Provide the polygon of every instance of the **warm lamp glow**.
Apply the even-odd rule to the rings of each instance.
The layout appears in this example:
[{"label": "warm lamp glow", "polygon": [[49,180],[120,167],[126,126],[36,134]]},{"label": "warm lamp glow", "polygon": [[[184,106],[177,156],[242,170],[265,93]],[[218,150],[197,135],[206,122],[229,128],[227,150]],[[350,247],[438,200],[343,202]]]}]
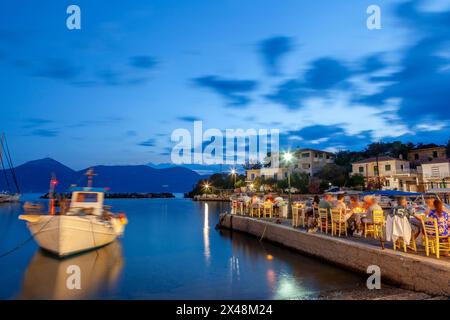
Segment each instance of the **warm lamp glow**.
[{"label": "warm lamp glow", "polygon": [[293,156],[290,152],[286,152],[284,155],[284,159],[286,162],[290,162],[292,160]]}]

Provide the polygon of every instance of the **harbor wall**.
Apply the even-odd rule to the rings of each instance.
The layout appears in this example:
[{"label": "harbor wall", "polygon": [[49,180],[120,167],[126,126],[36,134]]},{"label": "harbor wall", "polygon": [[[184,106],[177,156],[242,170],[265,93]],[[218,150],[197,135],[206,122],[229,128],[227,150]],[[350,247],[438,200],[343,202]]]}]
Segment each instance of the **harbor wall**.
[{"label": "harbor wall", "polygon": [[405,289],[423,292],[433,295],[443,295],[450,296],[450,262],[443,259],[435,259],[388,249],[383,250],[379,247],[342,238],[332,237],[318,233],[310,233],[287,226],[246,217],[227,214],[222,214],[220,220],[220,227],[246,233],[284,246],[339,266],[351,271],[364,274],[368,276],[367,271],[368,266],[375,265],[380,267],[382,282],[397,285]]}]

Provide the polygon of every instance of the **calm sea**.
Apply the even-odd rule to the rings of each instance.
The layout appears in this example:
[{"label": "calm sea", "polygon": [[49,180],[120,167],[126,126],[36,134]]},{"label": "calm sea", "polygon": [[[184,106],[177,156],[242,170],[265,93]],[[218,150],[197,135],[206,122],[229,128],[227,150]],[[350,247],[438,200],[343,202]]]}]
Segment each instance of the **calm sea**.
[{"label": "calm sea", "polygon": [[[122,239],[104,248],[61,260],[42,252],[33,241],[26,242],[19,249],[0,259],[0,299],[196,299],[292,299],[315,298],[320,294],[331,291],[361,287],[366,281],[359,276],[288,250],[236,232],[220,231],[214,228],[218,220],[219,213],[228,210],[228,203],[200,203],[185,199],[170,199],[108,200],[115,210],[126,212],[129,220],[125,235]],[[4,205],[0,206],[0,255],[28,239],[30,235],[24,221],[18,220],[22,205]],[[67,268],[71,265],[78,265],[81,270],[81,290],[68,290],[66,286]],[[25,195],[24,199],[37,199],[37,195]]]}]

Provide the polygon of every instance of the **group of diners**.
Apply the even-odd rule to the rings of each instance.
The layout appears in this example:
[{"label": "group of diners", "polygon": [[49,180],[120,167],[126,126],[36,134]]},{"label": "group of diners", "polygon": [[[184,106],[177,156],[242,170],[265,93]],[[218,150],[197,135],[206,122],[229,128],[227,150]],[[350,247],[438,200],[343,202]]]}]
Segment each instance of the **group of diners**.
[{"label": "group of diners", "polygon": [[[378,197],[374,195],[367,195],[360,197],[359,195],[333,194],[328,193],[321,196],[317,195],[304,201],[292,202],[292,225],[296,227],[302,225],[311,233],[323,231],[323,215],[327,216],[328,227],[334,223],[338,211],[339,219],[344,226],[345,234],[357,237],[368,236],[370,227],[374,236],[394,242],[394,249],[399,238],[406,252],[406,245],[417,251],[416,241],[422,235],[421,241],[424,246],[432,251],[441,250],[435,249],[436,240],[427,241],[426,232],[433,223],[435,228],[427,235],[434,237],[440,244],[442,241],[441,249],[450,247],[449,218],[449,211],[441,200],[431,197],[424,198],[422,203],[409,202],[407,198],[403,196],[398,197],[393,201],[389,201],[390,207],[383,209],[379,202]],[[271,194],[261,195],[245,196],[233,201],[232,207],[235,213],[261,218],[276,218],[277,223],[288,217],[288,200],[279,196],[275,197]],[[299,215],[302,216],[303,224],[293,223],[299,220]],[[446,256],[450,251],[445,249],[442,255]],[[378,228],[373,233],[375,224]],[[380,216],[382,221],[380,225]]]}]

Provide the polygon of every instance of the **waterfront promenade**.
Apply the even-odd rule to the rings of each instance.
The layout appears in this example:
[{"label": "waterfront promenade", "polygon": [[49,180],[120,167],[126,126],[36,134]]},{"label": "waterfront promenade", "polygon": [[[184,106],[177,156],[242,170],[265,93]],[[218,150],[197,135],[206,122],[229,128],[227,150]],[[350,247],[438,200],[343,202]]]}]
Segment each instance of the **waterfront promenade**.
[{"label": "waterfront promenade", "polygon": [[382,282],[406,289],[424,293],[434,296],[450,296],[450,258],[446,257],[439,259],[428,257],[418,247],[418,253],[412,253],[392,250],[390,244],[386,244],[386,249],[382,249],[378,240],[366,238],[346,237],[336,237],[320,232],[310,233],[303,229],[293,228],[289,219],[277,224],[278,219],[260,219],[228,214],[222,214],[219,223],[220,227],[246,233],[262,240],[266,240],[320,259],[358,273],[367,274],[367,267],[375,265],[380,267]]}]

